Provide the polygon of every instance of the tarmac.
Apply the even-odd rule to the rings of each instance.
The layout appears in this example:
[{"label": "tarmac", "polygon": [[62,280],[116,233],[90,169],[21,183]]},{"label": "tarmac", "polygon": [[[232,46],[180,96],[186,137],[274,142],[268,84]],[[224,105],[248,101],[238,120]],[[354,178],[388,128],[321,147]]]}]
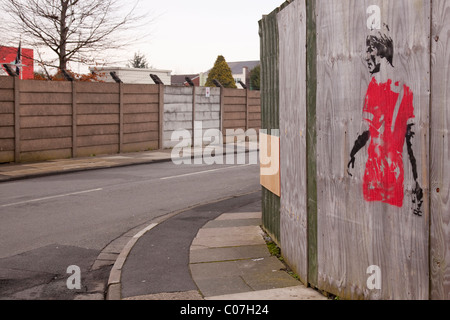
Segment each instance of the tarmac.
[{"label": "tarmac", "polygon": [[[109,276],[104,299],[109,300],[302,300],[329,300],[325,296],[313,289],[305,286],[294,277],[288,266],[270,253],[267,244],[270,240],[261,227],[261,193],[257,192],[224,199],[213,203],[203,204],[161,217],[144,226],[140,226],[128,232],[105,248],[94,263],[91,269],[100,268],[106,265],[113,265]],[[52,160],[32,163],[0,164],[0,182],[65,173],[168,161],[172,161],[172,149],[71,159]],[[242,145],[235,149],[237,153],[251,151],[248,146]]]}]

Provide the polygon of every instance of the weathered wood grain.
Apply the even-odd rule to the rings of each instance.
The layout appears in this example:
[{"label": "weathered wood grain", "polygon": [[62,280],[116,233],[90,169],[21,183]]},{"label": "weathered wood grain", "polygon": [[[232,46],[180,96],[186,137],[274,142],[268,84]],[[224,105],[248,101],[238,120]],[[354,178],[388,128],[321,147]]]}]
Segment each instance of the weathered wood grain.
[{"label": "weathered wood grain", "polygon": [[[271,135],[275,135],[277,130],[279,130],[279,52],[279,44],[277,15],[278,8],[268,15],[264,16],[259,22],[260,45],[261,51],[261,128]],[[280,197],[279,197],[263,187],[262,190],[262,217],[264,229],[268,232],[275,242],[280,243]]]},{"label": "weathered wood grain", "polygon": [[450,49],[450,2],[445,0],[434,0],[432,10],[432,72],[432,102],[430,156],[431,204],[430,251],[430,299],[450,300],[450,295],[450,141],[449,129],[450,125]]},{"label": "weathered wood grain", "polygon": [[281,183],[280,216],[280,240],[284,258],[298,275],[304,283],[308,284],[308,254],[307,215],[306,131],[306,5],[305,0],[299,0],[292,3],[281,11],[278,15],[278,25],[280,49],[279,53],[280,85],[280,173],[282,177]]},{"label": "weathered wood grain", "polygon": [[[319,287],[342,297],[354,299],[429,299],[428,235],[429,224],[428,195],[428,147],[430,63],[430,1],[414,0],[389,1],[385,0],[317,0],[316,7],[317,23],[317,142],[318,228],[318,267]],[[367,156],[367,149],[360,150],[352,178],[346,173],[351,149],[361,129],[363,104],[370,78],[365,62],[367,27],[367,8],[371,5],[379,5],[382,21],[389,25],[395,48],[394,66],[395,70],[393,77],[406,83],[414,93],[415,123],[415,137],[413,145],[419,168],[419,181],[425,192],[424,217],[416,217],[412,211],[412,190],[414,183],[406,149],[403,155],[405,167],[405,198],[403,207],[399,208],[376,202],[366,202],[363,197],[363,178]],[[370,290],[367,286],[367,268],[372,265],[380,266],[382,273],[382,290]]]}]

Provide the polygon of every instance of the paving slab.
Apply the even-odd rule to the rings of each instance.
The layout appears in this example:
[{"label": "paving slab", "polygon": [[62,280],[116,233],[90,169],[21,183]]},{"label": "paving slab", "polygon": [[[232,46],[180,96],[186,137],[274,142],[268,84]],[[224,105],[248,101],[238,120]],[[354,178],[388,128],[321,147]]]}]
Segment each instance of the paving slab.
[{"label": "paving slab", "polygon": [[241,293],[225,295],[217,296],[213,296],[205,298],[205,300],[219,301],[220,300],[230,301],[239,300],[255,301],[260,300],[264,301],[273,300],[329,300],[319,293],[311,289],[304,286],[294,286],[296,287],[281,288],[266,290],[245,292]]}]

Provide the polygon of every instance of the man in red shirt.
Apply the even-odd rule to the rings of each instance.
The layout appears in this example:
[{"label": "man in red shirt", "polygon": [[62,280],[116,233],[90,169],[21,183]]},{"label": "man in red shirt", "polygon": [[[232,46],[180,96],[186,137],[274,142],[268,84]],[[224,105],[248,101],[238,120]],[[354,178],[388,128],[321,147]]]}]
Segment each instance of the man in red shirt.
[{"label": "man in red shirt", "polygon": [[412,147],[412,139],[415,135],[412,130],[414,117],[413,93],[409,87],[402,83],[393,81],[383,77],[388,69],[393,67],[393,57],[394,51],[392,39],[385,35],[378,33],[367,38],[367,55],[366,59],[369,70],[373,77],[367,91],[363,113],[363,120],[368,128],[356,141],[351,153],[348,168],[354,168],[356,154],[370,141],[368,152],[368,159],[363,180],[363,193],[366,201],[378,201],[399,207],[403,207],[404,193],[404,177],[403,148],[406,140],[410,160],[416,185],[413,191],[413,211],[418,217],[422,215],[421,207],[423,202],[423,192],[418,182],[417,166]]}]

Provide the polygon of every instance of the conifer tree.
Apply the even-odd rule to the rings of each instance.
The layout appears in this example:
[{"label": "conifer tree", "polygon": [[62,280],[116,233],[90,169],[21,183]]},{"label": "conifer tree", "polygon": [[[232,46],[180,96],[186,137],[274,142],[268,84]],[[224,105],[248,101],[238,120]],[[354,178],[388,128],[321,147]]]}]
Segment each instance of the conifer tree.
[{"label": "conifer tree", "polygon": [[210,87],[214,87],[213,79],[217,79],[225,88],[237,88],[236,84],[233,78],[232,72],[225,59],[222,55],[219,55],[213,67],[210,71],[205,86]]}]

